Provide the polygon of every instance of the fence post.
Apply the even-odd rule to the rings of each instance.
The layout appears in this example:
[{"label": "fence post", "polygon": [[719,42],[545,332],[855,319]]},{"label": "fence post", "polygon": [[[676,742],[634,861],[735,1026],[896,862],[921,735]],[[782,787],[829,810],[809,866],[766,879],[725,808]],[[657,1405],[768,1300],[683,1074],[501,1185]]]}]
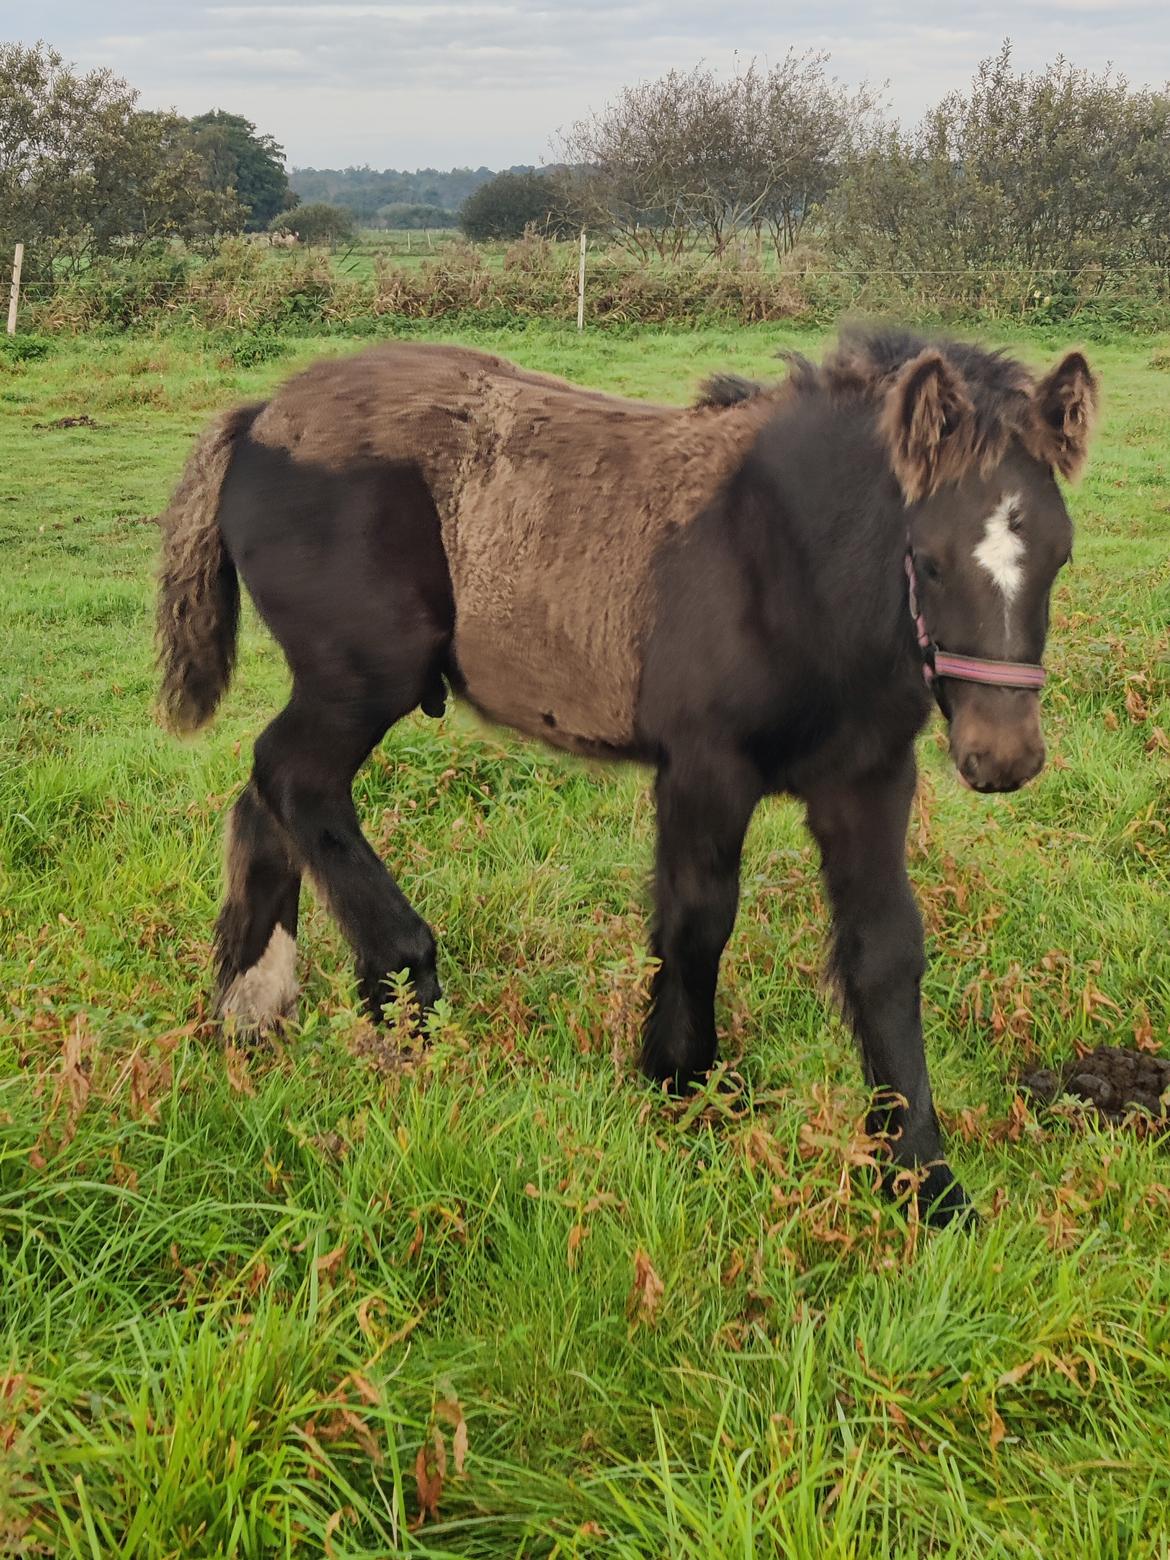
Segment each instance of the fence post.
[{"label": "fence post", "polygon": [[577,331],[583,330],[584,320],[585,292],[586,241],[586,231],[582,228],[580,238],[578,285]]},{"label": "fence post", "polygon": [[13,337],[16,333],[16,328],[19,298],[24,246],[22,242],[18,242],[15,247],[7,323],[7,334]]}]

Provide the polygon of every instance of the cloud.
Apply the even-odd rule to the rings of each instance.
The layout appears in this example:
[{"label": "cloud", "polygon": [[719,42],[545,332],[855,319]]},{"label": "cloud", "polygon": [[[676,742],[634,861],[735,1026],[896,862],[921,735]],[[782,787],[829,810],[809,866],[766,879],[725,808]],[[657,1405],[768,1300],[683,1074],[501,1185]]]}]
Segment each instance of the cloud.
[{"label": "cloud", "polygon": [[[888,82],[891,106],[906,119],[969,79],[976,64],[1011,34],[1020,66],[1035,69],[1059,52],[1096,69],[1109,58],[1135,82],[1161,83],[1170,77],[1170,29],[1163,25],[1166,0],[971,0],[952,17],[922,3],[828,0],[815,8],[783,0],[581,0],[335,0],[245,0],[171,6],[151,0],[60,0],[54,5],[53,42],[82,65],[110,65],[142,90],[144,106],[173,106],[191,114],[215,105],[246,113],[281,140],[296,163],[370,163],[399,166],[536,161],[550,154],[551,133],[604,103],[627,83],[702,60],[720,69],[755,56],[778,61],[790,47],[828,49],[833,72],[846,82]],[[48,27],[39,14],[28,26]]]}]

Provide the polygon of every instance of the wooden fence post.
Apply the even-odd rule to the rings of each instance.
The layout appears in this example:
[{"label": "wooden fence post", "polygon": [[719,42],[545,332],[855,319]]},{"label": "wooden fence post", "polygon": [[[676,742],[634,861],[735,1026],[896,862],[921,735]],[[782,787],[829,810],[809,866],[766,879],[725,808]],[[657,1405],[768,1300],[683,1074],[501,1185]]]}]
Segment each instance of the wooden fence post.
[{"label": "wooden fence post", "polygon": [[584,327],[586,246],[586,232],[583,228],[580,235],[579,269],[578,276],[578,295],[577,328],[580,332]]},{"label": "wooden fence post", "polygon": [[16,333],[16,328],[24,247],[23,242],[18,242],[15,247],[7,322],[7,334],[13,337]]}]

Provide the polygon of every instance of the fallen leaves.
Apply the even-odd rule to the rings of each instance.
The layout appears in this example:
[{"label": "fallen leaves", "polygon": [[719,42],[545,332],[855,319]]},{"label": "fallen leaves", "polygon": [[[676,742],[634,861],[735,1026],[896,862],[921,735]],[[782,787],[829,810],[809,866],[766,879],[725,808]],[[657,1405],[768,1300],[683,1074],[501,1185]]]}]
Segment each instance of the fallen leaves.
[{"label": "fallen leaves", "polygon": [[420,1446],[415,1462],[415,1480],[419,1511],[412,1528],[417,1530],[427,1519],[438,1520],[447,1468],[445,1441],[440,1431],[436,1428],[430,1441]]},{"label": "fallen leaves", "polygon": [[634,1254],[634,1276],[627,1300],[626,1308],[632,1332],[641,1324],[652,1325],[659,1309],[665,1292],[664,1285],[646,1252],[640,1248]]},{"label": "fallen leaves", "polygon": [[11,1453],[21,1431],[22,1416],[34,1414],[40,1407],[40,1393],[30,1385],[25,1375],[9,1373],[0,1377],[0,1452]]},{"label": "fallen leaves", "polygon": [[464,1478],[468,1448],[468,1430],[462,1407],[457,1398],[439,1400],[435,1405],[427,1436],[417,1453],[414,1467],[418,1512],[411,1530],[417,1530],[427,1520],[438,1521],[449,1466],[446,1439],[439,1422],[445,1423],[453,1430],[451,1456],[456,1477]]},{"label": "fallen leaves", "polygon": [[342,1244],[314,1260],[314,1269],[319,1283],[328,1284],[335,1282],[337,1271],[346,1255],[346,1246]]},{"label": "fallen leaves", "polygon": [[570,1229],[567,1242],[567,1264],[570,1271],[576,1271],[579,1249],[582,1242],[589,1234],[589,1228],[579,1223],[575,1223]]},{"label": "fallen leaves", "polygon": [[998,1410],[994,1401],[989,1404],[988,1425],[988,1440],[990,1449],[994,1455],[1007,1434],[1006,1426]]},{"label": "fallen leaves", "polygon": [[464,1475],[468,1444],[468,1428],[462,1407],[457,1399],[441,1400],[435,1407],[435,1415],[453,1428],[452,1449],[455,1471],[458,1476]]},{"label": "fallen leaves", "polygon": [[57,1145],[60,1149],[71,1142],[76,1134],[78,1121],[88,1102],[91,1090],[92,1056],[94,1041],[85,1015],[78,1013],[63,1043],[56,1086],[45,1124],[47,1129],[64,1107],[64,1125]]},{"label": "fallen leaves", "polygon": [[250,1078],[247,1055],[241,1048],[229,1043],[224,1047],[225,1071],[229,1085],[233,1092],[246,1096],[254,1097],[257,1091]]}]

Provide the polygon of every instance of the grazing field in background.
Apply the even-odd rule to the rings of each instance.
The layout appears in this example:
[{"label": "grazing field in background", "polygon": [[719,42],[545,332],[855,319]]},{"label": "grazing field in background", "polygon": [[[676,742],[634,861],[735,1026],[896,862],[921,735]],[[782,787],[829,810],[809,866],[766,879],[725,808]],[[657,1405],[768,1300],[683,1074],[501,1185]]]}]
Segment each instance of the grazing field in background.
[{"label": "grazing field in background", "polygon": [[[220,878],[220,819],[247,773],[250,743],[284,698],[284,666],[249,614],[237,681],[213,730],[182,746],[152,724],[151,599],[156,514],[210,411],[263,392],[300,362],[356,343],[284,341],[284,359],[242,368],[218,341],[177,336],[67,339],[0,352],[0,1332],[0,1553],[95,1556],[452,1555],[1137,1557],[1170,1555],[1170,1159],[1142,1133],[1102,1131],[1070,1112],[1034,1119],[1013,1093],[1019,1071],[1101,1041],[1166,1048],[1170,1039],[1170,469],[1170,352],[1145,338],[1094,347],[1106,410],[1089,477],[1073,497],[1077,556],[1054,595],[1047,716],[1051,767],[1019,796],[986,799],[964,793],[949,773],[938,723],[926,734],[910,850],[933,956],[924,991],[929,1052],[957,1169],[985,1215],[977,1234],[925,1237],[875,1197],[858,1130],[863,1101],[849,1040],[817,988],[824,922],[814,856],[793,805],[772,801],[753,824],[720,1000],[725,1052],[740,1087],[672,1105],[634,1077],[653,818],[647,776],[565,760],[454,715],[403,722],[377,752],[357,785],[367,829],[438,933],[447,1000],[425,1051],[376,1036],[358,1016],[346,950],[311,898],[303,914],[301,1019],[271,1050],[226,1052],[202,1023]],[[599,387],[678,400],[714,368],[768,375],[776,347],[820,342],[781,328],[581,336],[537,327],[461,338]],[[1038,363],[1069,343],[1055,334],[1014,343]]]}]

